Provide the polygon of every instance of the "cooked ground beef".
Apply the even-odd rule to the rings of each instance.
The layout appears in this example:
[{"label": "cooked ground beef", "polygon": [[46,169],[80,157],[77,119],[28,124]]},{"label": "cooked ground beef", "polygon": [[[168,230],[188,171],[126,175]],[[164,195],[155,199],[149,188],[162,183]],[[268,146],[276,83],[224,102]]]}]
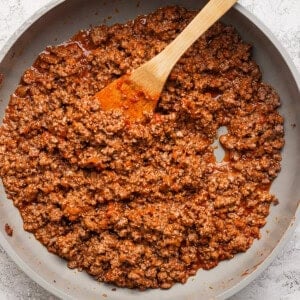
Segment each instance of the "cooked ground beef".
[{"label": "cooked ground beef", "polygon": [[13,229],[9,226],[10,225],[6,223],[4,227],[6,234],[11,237],[12,235],[13,237]]},{"label": "cooked ground beef", "polygon": [[[19,210],[24,222],[24,229],[32,233],[50,251],[67,260],[70,268],[83,269],[100,281],[131,288],[169,288],[176,282],[183,283],[200,268],[207,269],[213,268],[222,260],[232,258],[236,253],[246,251],[260,234],[259,229],[265,225],[271,202],[278,201],[269,192],[270,184],[280,170],[280,149],[284,146],[283,119],[276,110],[280,103],[277,93],[268,85],[262,82],[259,68],[251,57],[251,46],[243,42],[233,27],[218,23],[206,32],[185,54],[173,69],[154,114],[137,123],[128,122],[120,111],[103,111],[93,96],[110,82],[137,67],[161,51],[186,26],[196,13],[179,7],[167,7],[120,25],[107,26],[103,25],[79,32],[69,41],[61,45],[48,47],[39,56],[33,66],[26,71],[9,104],[0,131],[0,173],[8,196]],[[226,126],[229,132],[219,138],[227,154],[222,163],[216,161],[212,144],[220,126]]]}]

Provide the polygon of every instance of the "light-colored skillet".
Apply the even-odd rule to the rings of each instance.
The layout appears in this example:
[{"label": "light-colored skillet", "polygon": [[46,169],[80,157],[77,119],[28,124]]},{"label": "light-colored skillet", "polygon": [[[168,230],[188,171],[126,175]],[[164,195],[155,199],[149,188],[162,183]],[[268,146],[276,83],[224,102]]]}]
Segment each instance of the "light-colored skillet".
[{"label": "light-colored skillet", "polygon": [[[280,110],[285,119],[285,134],[286,144],[283,151],[282,171],[273,184],[271,190],[279,199],[279,205],[272,207],[267,224],[261,231],[262,237],[245,253],[237,255],[234,259],[220,263],[218,267],[208,271],[201,270],[184,285],[179,284],[168,290],[150,290],[142,292],[136,290],[120,289],[112,292],[112,286],[99,283],[86,274],[67,269],[65,261],[51,254],[30,234],[23,231],[21,218],[11,202],[7,200],[1,185],[0,216],[0,243],[15,262],[31,277],[42,286],[59,297],[65,299],[145,299],[225,299],[245,286],[266,268],[290,237],[300,217],[298,206],[300,197],[300,80],[296,70],[289,57],[267,28],[241,6],[238,5],[224,17],[223,21],[236,27],[244,39],[254,45],[254,56],[261,68],[264,80],[274,86],[281,96],[282,106]],[[55,44],[65,41],[80,29],[102,23],[105,19],[107,23],[123,22],[140,14],[148,13],[161,6],[177,4],[196,9],[201,7],[205,1],[194,0],[178,1],[174,0],[166,1],[153,0],[135,1],[70,0],[66,1],[54,0],[44,7],[18,29],[0,52],[0,73],[4,74],[5,78],[0,91],[0,110],[2,118],[9,99],[9,95],[13,92],[23,71],[30,66],[37,55],[49,44]],[[6,222],[14,229],[13,237],[8,237],[3,229]]]}]

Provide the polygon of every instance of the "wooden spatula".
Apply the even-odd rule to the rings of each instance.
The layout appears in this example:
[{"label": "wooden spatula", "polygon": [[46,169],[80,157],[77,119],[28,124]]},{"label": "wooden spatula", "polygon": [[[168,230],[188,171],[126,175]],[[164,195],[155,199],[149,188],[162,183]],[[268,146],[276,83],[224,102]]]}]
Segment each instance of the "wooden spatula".
[{"label": "wooden spatula", "polygon": [[94,96],[100,101],[102,110],[112,110],[117,109],[122,110],[127,118],[131,121],[144,119],[145,113],[150,113],[154,111],[165,83],[173,67],[179,59],[190,46],[209,28],[231,8],[238,0],[210,0],[207,4],[196,16],[182,32],[160,53],[149,61],[145,63],[138,68],[132,71],[130,75],[125,75],[114,81]]}]

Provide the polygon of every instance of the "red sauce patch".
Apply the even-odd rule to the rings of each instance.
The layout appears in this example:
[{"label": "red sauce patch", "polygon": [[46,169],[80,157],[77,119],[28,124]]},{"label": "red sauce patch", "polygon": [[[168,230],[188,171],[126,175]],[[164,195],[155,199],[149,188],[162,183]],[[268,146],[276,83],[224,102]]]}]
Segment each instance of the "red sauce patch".
[{"label": "red sauce patch", "polygon": [[111,83],[95,95],[97,99],[100,103],[103,110],[119,110],[123,111],[125,116],[131,121],[140,120],[144,118],[144,114],[153,112],[157,102],[157,99],[152,98],[143,91],[134,83],[130,79],[129,75],[125,75]]}]

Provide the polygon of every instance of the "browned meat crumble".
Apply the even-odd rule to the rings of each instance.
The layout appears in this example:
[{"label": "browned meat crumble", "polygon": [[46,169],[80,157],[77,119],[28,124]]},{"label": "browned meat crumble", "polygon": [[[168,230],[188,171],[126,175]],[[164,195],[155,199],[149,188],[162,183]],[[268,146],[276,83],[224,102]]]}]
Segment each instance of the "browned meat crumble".
[{"label": "browned meat crumble", "polygon": [[6,223],[4,227],[4,229],[7,235],[11,237],[13,236],[13,229],[9,226],[10,225]]},{"label": "browned meat crumble", "polygon": [[[100,281],[112,283],[122,287],[137,288],[169,288],[176,282],[183,283],[200,268],[209,269],[214,267],[222,260],[231,258],[237,253],[246,251],[260,234],[259,230],[266,222],[270,205],[277,198],[269,193],[270,184],[279,172],[281,158],[280,149],[284,146],[283,119],[276,110],[280,104],[279,97],[272,87],[262,82],[259,68],[251,57],[251,46],[243,42],[233,27],[217,23],[191,47],[174,68],[163,92],[156,112],[144,121],[136,124],[128,123],[120,111],[104,112],[92,96],[113,80],[137,67],[161,51],[188,23],[196,13],[177,7],[167,7],[123,24],[117,24],[110,27],[103,25],[79,33],[70,41],[62,45],[47,47],[23,76],[20,84],[11,98],[0,132],[0,173],[8,196],[19,210],[24,222],[24,229],[32,233],[50,251],[67,260],[70,268],[83,269]],[[212,144],[219,126],[227,126],[229,132],[219,138],[227,153],[226,159],[221,163],[215,161]]]}]

